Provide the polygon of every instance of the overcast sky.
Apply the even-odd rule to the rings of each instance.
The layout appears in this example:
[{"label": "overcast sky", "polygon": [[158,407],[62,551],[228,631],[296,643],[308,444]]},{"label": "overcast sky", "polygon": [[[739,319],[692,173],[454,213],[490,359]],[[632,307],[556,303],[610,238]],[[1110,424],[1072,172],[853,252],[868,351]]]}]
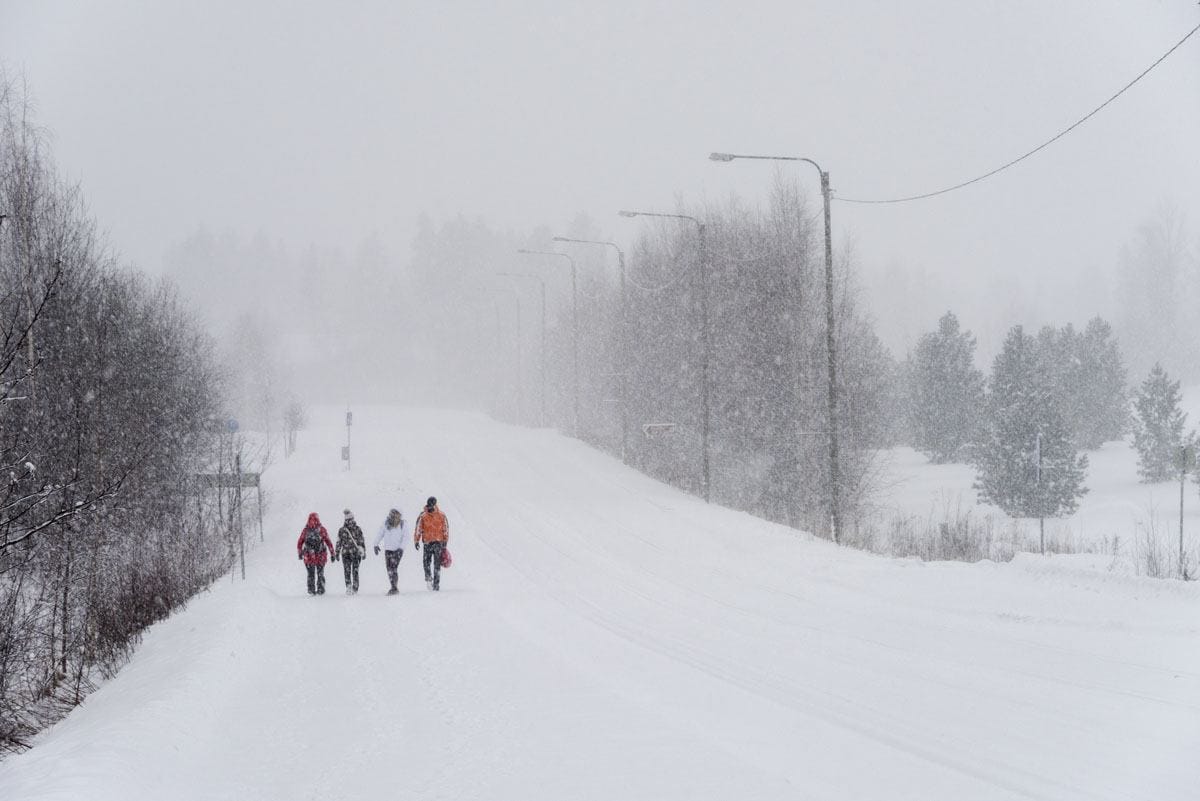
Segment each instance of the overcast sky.
[{"label": "overcast sky", "polygon": [[[773,168],[757,163],[714,164],[705,157],[712,150],[809,156],[831,172],[835,191],[846,197],[886,197],[936,189],[986,171],[1039,143],[1103,101],[1200,22],[1195,0],[908,0],[904,2],[435,2],[0,2],[0,63],[26,80],[63,172],[79,181],[114,246],[146,271],[157,271],[165,250],[200,226],[268,234],[291,244],[341,244],[348,250],[374,231],[404,254],[419,213],[480,215],[499,227],[525,229],[588,214],[620,241],[632,239],[637,225],[614,216],[619,207],[670,208],[677,198],[765,197]],[[894,206],[833,206],[838,248],[851,239],[889,339],[901,334],[878,277],[891,267],[907,277],[923,271],[931,293],[943,293],[977,329],[1016,285],[1081,314],[1109,299],[1089,298],[1090,276],[1112,270],[1120,247],[1161,202],[1175,203],[1197,231],[1200,213],[1200,42],[1198,34],[1131,92],[1047,151],[985,183],[932,200]],[[799,173],[815,193],[816,174]]]}]

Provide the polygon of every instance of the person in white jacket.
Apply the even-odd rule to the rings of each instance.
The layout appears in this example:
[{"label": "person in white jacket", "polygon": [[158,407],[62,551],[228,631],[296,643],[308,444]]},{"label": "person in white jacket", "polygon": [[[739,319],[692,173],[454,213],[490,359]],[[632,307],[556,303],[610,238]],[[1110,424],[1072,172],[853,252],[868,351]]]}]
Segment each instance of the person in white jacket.
[{"label": "person in white jacket", "polygon": [[393,508],[389,512],[374,541],[373,550],[377,556],[380,552],[380,546],[382,542],[385,558],[385,564],[390,584],[388,595],[398,595],[398,567],[402,557],[407,527],[400,511]]}]

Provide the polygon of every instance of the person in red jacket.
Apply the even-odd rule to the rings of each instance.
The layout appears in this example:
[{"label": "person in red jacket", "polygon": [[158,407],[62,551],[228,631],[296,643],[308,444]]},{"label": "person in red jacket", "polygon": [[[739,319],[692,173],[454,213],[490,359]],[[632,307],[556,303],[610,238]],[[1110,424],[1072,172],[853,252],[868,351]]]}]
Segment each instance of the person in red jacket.
[{"label": "person in red jacket", "polygon": [[298,558],[304,562],[307,570],[307,578],[308,594],[313,595],[324,594],[325,590],[324,568],[327,560],[327,552],[333,561],[337,560],[336,551],[327,531],[320,521],[316,512],[309,514],[307,523],[301,533],[297,543]]}]

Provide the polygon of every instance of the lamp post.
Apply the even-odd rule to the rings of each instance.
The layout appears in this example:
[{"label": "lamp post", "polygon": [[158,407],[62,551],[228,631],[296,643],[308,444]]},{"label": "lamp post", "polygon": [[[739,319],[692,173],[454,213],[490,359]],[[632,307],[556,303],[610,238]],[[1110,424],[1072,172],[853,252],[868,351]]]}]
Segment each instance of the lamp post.
[{"label": "lamp post", "polygon": [[623,210],[617,213],[627,218],[652,217],[687,220],[697,227],[701,286],[701,331],[702,347],[701,370],[701,481],[702,496],[707,503],[711,500],[709,430],[710,426],[709,369],[711,346],[709,319],[708,266],[705,223],[690,215]]},{"label": "lamp post", "polygon": [[[620,297],[620,333],[617,351],[619,354],[627,344],[628,336],[628,312],[625,259],[622,249],[613,242],[555,236],[552,241],[568,243],[600,245],[613,248],[618,256]],[[628,383],[627,374],[623,367],[617,371],[619,375],[621,442],[620,452],[623,463],[628,464]]]},{"label": "lamp post", "polygon": [[514,278],[522,278],[534,280],[539,283],[541,292],[541,334],[540,367],[541,379],[540,416],[541,426],[546,427],[547,350],[546,348],[547,336],[546,299],[546,289],[544,280],[539,276],[523,273],[496,272],[498,276]]},{"label": "lamp post", "polygon": [[529,255],[535,255],[554,256],[567,259],[570,265],[572,285],[573,319],[573,387],[574,392],[573,409],[573,423],[574,435],[578,438],[580,434],[580,403],[579,380],[579,321],[576,265],[574,259],[567,254],[557,252],[526,249],[518,249],[518,253]]},{"label": "lamp post", "polygon": [[[520,295],[513,289],[513,295],[516,306],[515,321],[515,345],[516,367],[515,374],[516,408],[516,419],[519,424],[523,422],[523,386],[522,382],[521,313]],[[497,311],[499,315],[499,305]]]},{"label": "lamp post", "polygon": [[822,194],[825,238],[825,277],[826,333],[828,383],[828,407],[827,416],[829,435],[830,514],[833,541],[840,542],[841,529],[839,444],[838,439],[838,399],[835,343],[834,280],[832,256],[830,175],[813,160],[805,157],[744,155],[713,152],[709,157],[711,161],[728,162],[738,159],[803,162],[812,165],[819,173]]}]

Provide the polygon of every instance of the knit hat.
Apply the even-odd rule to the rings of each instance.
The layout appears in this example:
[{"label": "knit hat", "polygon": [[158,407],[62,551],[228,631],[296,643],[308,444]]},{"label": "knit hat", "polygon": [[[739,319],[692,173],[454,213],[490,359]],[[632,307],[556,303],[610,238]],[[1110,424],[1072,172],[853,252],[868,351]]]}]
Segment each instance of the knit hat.
[{"label": "knit hat", "polygon": [[348,507],[344,511],[344,518],[347,520],[351,520],[355,518],[352,512]]}]

